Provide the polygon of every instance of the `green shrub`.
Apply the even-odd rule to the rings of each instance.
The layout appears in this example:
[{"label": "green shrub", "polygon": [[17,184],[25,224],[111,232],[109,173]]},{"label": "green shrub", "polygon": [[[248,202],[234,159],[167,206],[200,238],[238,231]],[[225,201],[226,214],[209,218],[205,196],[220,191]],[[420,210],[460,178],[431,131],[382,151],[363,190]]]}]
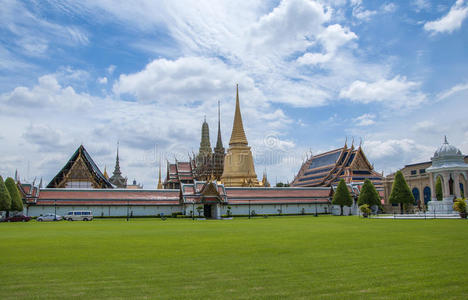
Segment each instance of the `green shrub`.
[{"label": "green shrub", "polygon": [[23,203],[21,195],[13,178],[9,177],[5,180],[5,185],[10,195],[11,199],[11,206],[10,210],[13,211],[23,211]]},{"label": "green shrub", "polygon": [[453,209],[458,212],[461,213],[467,213],[467,206],[466,202],[464,198],[459,198],[454,202],[453,207]]},{"label": "green shrub", "polygon": [[8,213],[11,209],[11,197],[5,184],[3,180],[2,176],[0,176],[0,211],[6,211],[8,215]]},{"label": "green shrub", "polygon": [[437,178],[435,187],[436,197],[438,201],[442,201],[443,199],[442,183],[441,178],[439,175]]},{"label": "green shrub", "polygon": [[369,215],[371,212],[371,210],[368,204],[364,204],[360,206],[359,207],[359,208],[361,212],[365,217]]}]

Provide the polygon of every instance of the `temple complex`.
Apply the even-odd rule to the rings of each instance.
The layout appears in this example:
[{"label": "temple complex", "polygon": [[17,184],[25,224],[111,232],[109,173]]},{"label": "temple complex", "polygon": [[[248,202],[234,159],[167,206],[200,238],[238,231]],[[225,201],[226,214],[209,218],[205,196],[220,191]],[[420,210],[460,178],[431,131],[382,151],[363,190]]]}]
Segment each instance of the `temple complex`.
[{"label": "temple complex", "polygon": [[362,183],[365,179],[369,179],[378,190],[383,190],[383,177],[381,173],[376,172],[365,156],[361,146],[355,148],[353,144],[349,149],[346,142],[344,146],[340,148],[316,155],[311,156],[301,167],[298,173],[294,179],[291,185],[297,187],[302,186],[313,187],[337,185],[340,180],[344,179],[346,183]]},{"label": "temple complex", "polygon": [[255,171],[253,158],[244,130],[240,108],[238,86],[237,84],[236,89],[236,105],[232,132],[228,150],[224,160],[224,168],[221,180],[226,187],[236,187],[249,186],[251,187],[260,186]]}]

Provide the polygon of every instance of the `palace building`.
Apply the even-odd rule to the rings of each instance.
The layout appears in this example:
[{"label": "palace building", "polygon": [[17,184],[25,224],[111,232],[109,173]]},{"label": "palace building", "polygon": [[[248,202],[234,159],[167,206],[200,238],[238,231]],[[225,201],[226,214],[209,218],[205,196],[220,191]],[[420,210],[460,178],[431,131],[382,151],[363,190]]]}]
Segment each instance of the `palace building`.
[{"label": "palace building", "polygon": [[[465,191],[468,181],[468,156],[463,155],[459,149],[449,144],[446,137],[443,143],[435,152],[433,157],[428,161],[406,165],[400,169],[414,197],[415,201],[413,205],[419,208],[425,207],[428,208],[431,201],[435,204],[439,204],[435,196],[435,179],[440,176],[443,186],[443,197],[446,203],[452,203],[445,205],[450,207],[450,212],[454,197],[466,196]],[[395,172],[386,176],[384,184],[386,199],[390,198]],[[386,202],[387,211],[392,211],[392,203]],[[444,201],[440,201],[440,205],[445,204]]]},{"label": "palace building", "polygon": [[311,156],[301,167],[298,172],[291,185],[297,187],[320,187],[336,185],[343,178],[347,184],[356,183],[363,183],[365,179],[369,179],[378,190],[383,190],[383,175],[375,171],[372,165],[367,159],[360,145],[356,149],[353,144],[348,148],[346,141],[344,146],[340,148],[316,155]]}]

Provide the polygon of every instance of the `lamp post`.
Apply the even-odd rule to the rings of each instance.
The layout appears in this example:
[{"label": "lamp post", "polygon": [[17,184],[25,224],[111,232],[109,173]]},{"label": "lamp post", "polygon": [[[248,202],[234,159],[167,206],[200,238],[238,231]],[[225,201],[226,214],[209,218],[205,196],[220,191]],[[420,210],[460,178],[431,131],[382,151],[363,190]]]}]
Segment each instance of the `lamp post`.
[{"label": "lamp post", "polygon": [[249,209],[248,217],[250,220],[251,216],[251,200],[249,200],[248,203],[248,211]]},{"label": "lamp post", "polygon": [[54,199],[54,221],[56,221],[57,220],[56,215],[57,210],[56,209],[56,199]]},{"label": "lamp post", "polygon": [[127,200],[127,219],[125,220],[129,221],[129,200]]},{"label": "lamp post", "polygon": [[315,215],[313,216],[317,217],[318,216],[317,209],[317,203],[315,203]]},{"label": "lamp post", "polygon": [[194,209],[195,211],[194,205],[195,203],[194,202],[196,201],[192,200],[192,220],[196,219],[194,217]]}]

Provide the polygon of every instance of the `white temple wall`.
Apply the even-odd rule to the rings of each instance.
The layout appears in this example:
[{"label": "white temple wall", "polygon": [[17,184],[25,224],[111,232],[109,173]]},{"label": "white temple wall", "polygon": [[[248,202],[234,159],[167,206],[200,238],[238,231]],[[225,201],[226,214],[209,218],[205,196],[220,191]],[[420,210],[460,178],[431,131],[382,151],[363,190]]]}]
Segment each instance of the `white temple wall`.
[{"label": "white temple wall", "polygon": [[[58,215],[63,215],[72,210],[84,210],[91,211],[94,217],[110,217],[127,216],[127,206],[85,206],[87,205],[80,206],[57,206],[56,209]],[[180,205],[156,206],[134,206],[130,205],[128,208],[128,214],[135,216],[159,216],[162,212],[165,216],[169,216],[173,213],[178,212],[182,212]],[[32,217],[36,217],[42,215],[55,212],[55,207],[52,205],[43,205],[39,206],[31,206],[25,210],[25,214]]]},{"label": "white temple wall", "polygon": [[[179,212],[189,216],[192,209],[192,205],[186,205],[185,208],[181,205],[159,206],[127,206],[95,206],[80,205],[74,206],[62,206],[56,205],[56,213],[59,215],[65,215],[68,211],[77,210],[81,210],[92,211],[94,217],[123,217],[127,216],[127,208],[129,214],[133,216],[158,216],[162,213],[166,216],[171,216],[172,213]],[[299,214],[330,213],[330,206],[327,204],[265,204],[261,205],[250,205],[250,211],[251,215],[255,212],[256,215],[262,215],[267,214],[272,215],[279,214],[281,209],[281,214]],[[49,213],[54,213],[55,209],[54,205],[41,205],[39,206],[31,206],[25,210],[25,215],[35,217]],[[228,206],[231,206],[231,215],[249,215],[249,205],[229,204],[231,205],[220,205],[220,211],[221,215],[227,215]],[[196,207],[200,205],[195,205],[195,216],[199,216]],[[203,209],[200,214],[203,216]]]}]

